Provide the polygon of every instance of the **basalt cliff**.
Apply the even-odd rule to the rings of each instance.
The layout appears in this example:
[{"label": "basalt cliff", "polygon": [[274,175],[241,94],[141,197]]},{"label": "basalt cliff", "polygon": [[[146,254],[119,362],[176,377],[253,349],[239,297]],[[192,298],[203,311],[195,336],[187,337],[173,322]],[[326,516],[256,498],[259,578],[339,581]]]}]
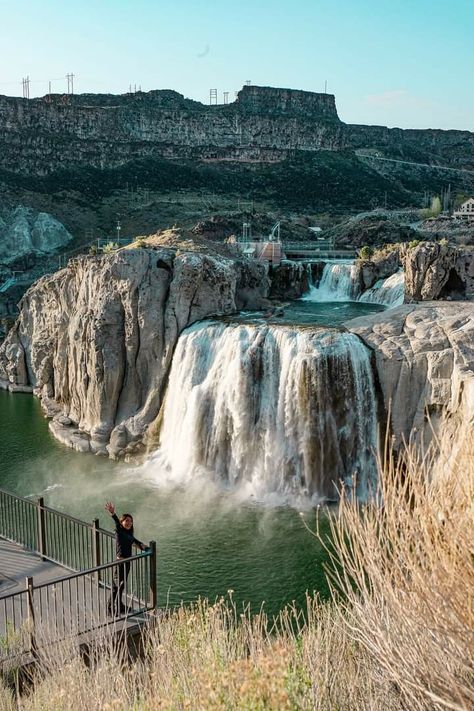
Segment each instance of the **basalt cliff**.
[{"label": "basalt cliff", "polygon": [[[208,189],[270,199],[277,203],[311,206],[368,206],[383,195],[393,204],[408,204],[419,191],[437,189],[451,181],[452,187],[469,189],[473,179],[469,173],[437,171],[436,165],[472,170],[474,166],[474,134],[466,131],[406,130],[345,124],[338,118],[334,95],[266,87],[244,86],[233,103],[207,106],[169,90],[119,95],[49,95],[35,100],[0,96],[0,180],[11,189],[51,193],[63,190],[78,190],[92,197],[102,196],[111,190],[125,187],[126,182],[165,191],[174,186],[184,189]],[[380,157],[405,161],[412,165],[378,161]],[[427,164],[419,172],[414,163]]]},{"label": "basalt cliff", "polygon": [[75,449],[117,456],[133,451],[159,413],[175,345],[179,335],[186,326],[212,315],[233,313],[244,305],[259,307],[269,287],[264,267],[256,262],[233,260],[189,252],[178,256],[170,249],[140,249],[121,250],[113,256],[83,257],[70,261],[67,268],[39,280],[22,298],[19,318],[0,348],[0,374],[4,386],[14,391],[34,391],[40,396],[54,435]]}]

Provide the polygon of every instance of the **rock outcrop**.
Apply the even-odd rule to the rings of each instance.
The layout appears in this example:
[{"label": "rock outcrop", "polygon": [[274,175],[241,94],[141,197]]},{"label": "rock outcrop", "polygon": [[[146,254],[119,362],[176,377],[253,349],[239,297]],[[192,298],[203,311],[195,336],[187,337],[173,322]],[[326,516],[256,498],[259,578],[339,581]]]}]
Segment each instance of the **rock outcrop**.
[{"label": "rock outcrop", "polygon": [[49,426],[56,437],[79,451],[90,451],[115,457],[132,452],[140,447],[147,429],[159,413],[168,372],[178,336],[185,327],[208,316],[235,312],[242,288],[247,302],[253,298],[254,309],[268,292],[268,283],[264,266],[242,259],[237,266],[231,259],[187,252],[178,255],[171,249],[134,248],[122,250],[110,256],[78,258],[70,261],[66,269],[41,279],[25,294],[20,306],[20,317],[0,348],[0,376],[3,386],[13,390],[32,388],[40,397],[47,415],[53,418]]},{"label": "rock outcrop", "polygon": [[42,256],[53,253],[68,244],[72,236],[61,223],[48,213],[34,211],[33,209],[22,206],[18,207],[0,216],[0,264],[10,265],[26,255]]},{"label": "rock outcrop", "polygon": [[325,232],[326,236],[334,241],[337,246],[344,247],[348,245],[352,247],[362,247],[366,245],[376,245],[391,244],[409,241],[416,237],[416,232],[408,225],[402,224],[397,220],[393,220],[387,215],[377,213],[371,214],[363,213],[349,218]]},{"label": "rock outcrop", "polygon": [[355,319],[345,324],[349,331],[359,336],[374,352],[377,373],[382,392],[385,411],[390,417],[390,425],[396,449],[413,438],[425,447],[433,440],[433,432],[455,453],[472,431],[474,420],[474,304],[465,302],[452,303],[442,302],[431,302],[424,304],[407,304],[379,314]]},{"label": "rock outcrop", "polygon": [[405,299],[407,303],[419,301],[427,301],[440,298],[461,299],[474,297],[474,249],[469,247],[459,248],[440,242],[422,242],[415,247],[401,246],[401,260],[406,275],[405,290]]},{"label": "rock outcrop", "polygon": [[370,260],[358,260],[358,263],[361,273],[362,291],[372,288],[379,279],[384,279],[396,273],[400,266],[399,248],[397,247],[388,251],[380,251],[373,256]]}]

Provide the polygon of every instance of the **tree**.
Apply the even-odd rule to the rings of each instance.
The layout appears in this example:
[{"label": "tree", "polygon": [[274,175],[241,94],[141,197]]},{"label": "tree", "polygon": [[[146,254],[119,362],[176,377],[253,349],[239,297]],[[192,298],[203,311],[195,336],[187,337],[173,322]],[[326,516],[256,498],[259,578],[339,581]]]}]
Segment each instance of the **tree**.
[{"label": "tree", "polygon": [[442,206],[441,201],[439,196],[435,196],[432,200],[431,205],[431,215],[432,217],[436,217],[440,214],[442,210]]},{"label": "tree", "polygon": [[359,258],[362,260],[370,260],[370,259],[373,255],[373,250],[370,246],[366,245],[359,250]]}]

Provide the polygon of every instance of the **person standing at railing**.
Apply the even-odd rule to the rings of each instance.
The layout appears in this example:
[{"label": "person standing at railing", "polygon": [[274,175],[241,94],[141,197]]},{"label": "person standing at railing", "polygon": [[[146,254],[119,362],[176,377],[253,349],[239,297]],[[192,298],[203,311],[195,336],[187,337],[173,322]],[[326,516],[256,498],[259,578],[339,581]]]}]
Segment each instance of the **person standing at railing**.
[{"label": "person standing at railing", "polygon": [[[134,537],[134,533],[133,518],[131,514],[125,513],[119,518],[116,513],[114,504],[111,502],[107,502],[105,508],[113,518],[115,526],[116,556],[117,560],[126,559],[132,557],[132,547],[134,544],[143,551],[148,549],[146,545]],[[108,611],[115,616],[122,615],[127,611],[122,599],[130,569],[130,561],[115,567],[113,576],[111,597],[108,604]]]}]

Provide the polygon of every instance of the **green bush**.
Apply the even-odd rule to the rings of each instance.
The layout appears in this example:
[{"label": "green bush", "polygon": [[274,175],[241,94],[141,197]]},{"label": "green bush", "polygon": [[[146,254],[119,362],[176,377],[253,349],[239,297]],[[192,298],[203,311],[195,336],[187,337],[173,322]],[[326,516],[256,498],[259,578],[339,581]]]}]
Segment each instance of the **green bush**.
[{"label": "green bush", "polygon": [[418,246],[419,243],[420,245],[420,240],[414,239],[408,243],[408,247],[409,249],[413,249]]},{"label": "green bush", "polygon": [[118,249],[119,249],[119,244],[115,242],[107,242],[102,248],[102,252],[106,254],[112,253]]},{"label": "green bush", "polygon": [[95,256],[98,254],[99,250],[97,245],[91,245],[89,249],[89,254]]},{"label": "green bush", "polygon": [[362,260],[368,260],[372,257],[374,252],[373,248],[367,245],[364,245],[359,251],[359,258]]}]

